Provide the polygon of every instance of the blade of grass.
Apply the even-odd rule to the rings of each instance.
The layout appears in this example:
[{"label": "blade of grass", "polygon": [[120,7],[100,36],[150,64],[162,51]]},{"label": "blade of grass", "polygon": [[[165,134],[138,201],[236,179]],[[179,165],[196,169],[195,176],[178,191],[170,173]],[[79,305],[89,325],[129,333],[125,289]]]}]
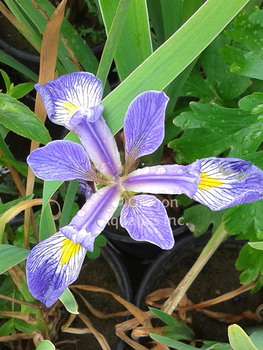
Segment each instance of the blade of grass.
[{"label": "blade of grass", "polygon": [[1,62],[13,68],[26,76],[34,82],[37,82],[38,76],[29,69],[19,62],[4,52],[0,50],[0,62]]},{"label": "blade of grass", "polygon": [[[152,49],[149,26],[148,15],[145,0],[131,0],[127,12],[123,27],[118,29],[122,32],[121,33],[114,57],[115,62],[120,79],[123,80],[144,60],[152,53]],[[115,15],[119,0],[99,0],[100,5],[107,34],[108,34]]]},{"label": "blade of grass", "polygon": [[160,0],[164,27],[164,35],[165,39],[167,39],[181,26],[182,22],[182,12],[183,0]]},{"label": "blade of grass", "polygon": [[111,65],[119,40],[121,33],[121,28],[123,27],[129,5],[131,0],[120,0],[111,24],[101,58],[97,72],[96,76],[101,80],[104,88],[107,78]]}]

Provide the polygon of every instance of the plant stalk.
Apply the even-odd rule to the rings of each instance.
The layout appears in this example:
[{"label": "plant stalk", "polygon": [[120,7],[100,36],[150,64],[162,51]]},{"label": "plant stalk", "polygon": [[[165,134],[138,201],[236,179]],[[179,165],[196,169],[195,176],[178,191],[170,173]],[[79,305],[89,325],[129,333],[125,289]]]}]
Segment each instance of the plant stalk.
[{"label": "plant stalk", "polygon": [[202,269],[211,257],[218,247],[226,237],[227,233],[224,228],[224,223],[222,222],[217,229],[211,238],[202,251],[195,263],[180,283],[171,295],[167,301],[163,304],[162,311],[167,312],[165,313],[171,314],[177,306],[191,285]]}]

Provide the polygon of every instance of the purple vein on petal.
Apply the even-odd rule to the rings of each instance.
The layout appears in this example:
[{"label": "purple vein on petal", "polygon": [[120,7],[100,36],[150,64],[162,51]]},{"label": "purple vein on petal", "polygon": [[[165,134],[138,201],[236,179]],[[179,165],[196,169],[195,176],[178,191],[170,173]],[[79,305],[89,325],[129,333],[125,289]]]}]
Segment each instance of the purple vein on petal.
[{"label": "purple vein on petal", "polygon": [[104,187],[100,189],[94,194],[90,197],[84,205],[77,213],[71,221],[69,225],[60,228],[61,232],[75,243],[78,243],[86,249],[93,252],[93,245],[95,237],[99,235],[103,230],[115,211],[118,206],[120,197],[122,191],[116,186],[111,187]]},{"label": "purple vein on petal", "polygon": [[27,258],[26,267],[27,284],[30,292],[34,297],[42,302],[48,307],[52,305],[60,296],[69,284],[73,283],[77,279],[86,253],[86,250],[79,245],[75,244],[64,236],[61,232],[57,232],[39,243],[31,250]]},{"label": "purple vein on petal", "polygon": [[155,166],[138,169],[129,174],[122,182],[123,188],[127,191],[129,191],[162,194],[185,194],[191,198],[192,198],[196,191],[198,182],[200,178],[199,176],[200,170],[200,160],[186,166],[174,164],[174,165]]},{"label": "purple vein on petal", "polygon": [[93,74],[85,72],[73,72],[57,78],[46,83],[44,85],[36,84],[35,87],[41,99],[49,117],[52,122],[62,125],[67,126],[72,115],[78,110],[87,111],[91,108],[100,104],[102,93],[102,85],[99,79],[96,78]]},{"label": "purple vein on petal", "polygon": [[[94,122],[89,122],[85,116],[81,115],[76,124],[72,127],[72,131],[76,133],[93,163],[98,170],[104,175],[110,179],[114,179],[117,174],[121,171],[121,163],[120,156],[115,139],[111,133],[110,130],[102,116]],[[73,117],[73,122],[77,117],[78,111]]]},{"label": "purple vein on petal", "polygon": [[152,153],[160,146],[164,136],[164,124],[165,110],[168,98],[163,92],[153,91],[148,91],[139,95],[132,101],[127,110],[124,120],[125,151],[126,157],[126,163],[131,164],[137,159],[142,156]]},{"label": "purple vein on petal", "polygon": [[120,223],[128,232],[133,239],[139,241],[146,241],[154,244],[164,249],[171,249],[174,244],[174,240],[168,217],[165,209],[161,202],[156,197],[149,195],[138,195],[130,198],[129,201],[125,203],[122,209],[120,219]]},{"label": "purple vein on petal", "polygon": [[92,181],[95,177],[95,173],[92,169],[87,155],[82,146],[74,142],[63,140],[53,141],[41,148],[35,150],[28,156],[27,161],[31,169],[36,176],[44,180],[58,180],[62,181],[79,180]]}]

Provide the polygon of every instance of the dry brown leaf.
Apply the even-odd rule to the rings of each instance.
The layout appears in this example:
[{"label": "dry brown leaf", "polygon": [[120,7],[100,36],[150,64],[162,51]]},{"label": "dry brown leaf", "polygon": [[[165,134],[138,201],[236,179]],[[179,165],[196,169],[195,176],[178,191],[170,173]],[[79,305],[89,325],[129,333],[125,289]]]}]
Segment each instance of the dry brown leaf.
[{"label": "dry brown leaf", "polygon": [[78,316],[89,329],[91,331],[98,341],[103,350],[110,350],[110,348],[106,340],[103,335],[96,330],[93,326],[89,319],[83,314],[79,313]]}]

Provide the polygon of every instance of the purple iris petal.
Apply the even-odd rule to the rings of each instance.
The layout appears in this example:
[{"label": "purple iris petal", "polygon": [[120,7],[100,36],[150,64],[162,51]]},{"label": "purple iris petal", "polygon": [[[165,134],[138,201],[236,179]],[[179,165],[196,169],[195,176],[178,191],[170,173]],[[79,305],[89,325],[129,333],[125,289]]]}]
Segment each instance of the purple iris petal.
[{"label": "purple iris petal", "polygon": [[189,197],[192,198],[196,191],[199,179],[200,168],[201,166],[199,161],[197,161],[187,166],[179,165],[175,165],[155,166],[138,169],[129,174],[122,182],[122,185],[126,191],[142,192],[149,193],[178,194],[185,194]]},{"label": "purple iris petal", "polygon": [[164,136],[164,126],[165,108],[169,98],[162,92],[152,91],[148,91],[139,95],[132,101],[127,110],[124,120],[125,150],[127,163],[132,164],[137,158],[153,152],[160,146]]},{"label": "purple iris petal", "polygon": [[109,178],[114,178],[121,170],[121,166],[120,155],[114,138],[110,131],[110,130],[102,116],[96,121],[92,123],[86,117],[82,112],[78,112],[71,118],[70,124],[75,125],[70,129],[77,134],[86,151],[97,169],[104,175]]},{"label": "purple iris petal", "polygon": [[197,191],[193,197],[197,201],[207,206],[212,210],[220,210],[232,206],[240,204],[252,202],[263,198],[263,171],[250,163],[250,162],[235,158],[205,158],[200,160],[201,163],[200,178]]},{"label": "purple iris petal", "polygon": [[61,140],[59,141],[54,141],[41,148],[35,150],[28,156],[27,161],[30,167],[36,176],[44,180],[54,180],[67,181],[75,179],[88,181],[94,178],[95,174],[91,167],[88,157],[81,145],[69,141]]},{"label": "purple iris petal", "polygon": [[120,225],[126,228],[132,238],[138,241],[147,241],[157,245],[163,249],[171,249],[174,244],[174,240],[168,217],[167,216],[165,209],[160,201],[156,197],[148,195],[137,195],[139,196],[134,196],[129,199],[129,203],[125,203],[122,209],[120,219]]},{"label": "purple iris petal", "polygon": [[85,256],[86,250],[79,245],[72,242],[65,237],[61,232],[58,232],[37,244],[30,252],[27,258],[26,268],[27,282],[28,288],[30,292],[35,298],[39,300],[48,307],[52,305],[60,296],[67,286],[75,281],[78,276]]},{"label": "purple iris petal", "polygon": [[[94,111],[89,111],[89,109],[100,104],[102,93],[102,85],[99,79],[96,78],[93,74],[85,72],[75,72],[59,77],[44,84],[45,85],[36,84],[35,88],[39,94],[49,117],[52,122],[62,125],[67,126],[72,115],[78,110],[80,110],[88,115],[94,121]],[[99,115],[95,116],[99,118]]]},{"label": "purple iris petal", "polygon": [[118,187],[114,186],[112,187],[103,187],[90,197],[84,205],[78,212],[71,221],[69,225],[64,227],[60,228],[60,231],[67,237],[75,243],[79,243],[81,246],[90,251],[93,251],[93,245],[95,237],[99,235],[102,232],[110,218],[111,218],[115,211],[118,206],[121,193],[121,191]]}]

